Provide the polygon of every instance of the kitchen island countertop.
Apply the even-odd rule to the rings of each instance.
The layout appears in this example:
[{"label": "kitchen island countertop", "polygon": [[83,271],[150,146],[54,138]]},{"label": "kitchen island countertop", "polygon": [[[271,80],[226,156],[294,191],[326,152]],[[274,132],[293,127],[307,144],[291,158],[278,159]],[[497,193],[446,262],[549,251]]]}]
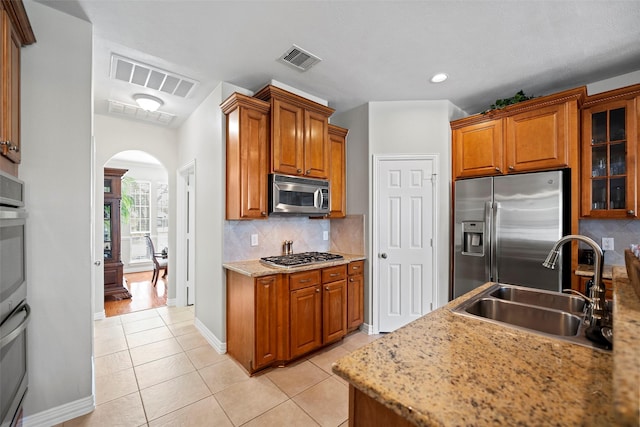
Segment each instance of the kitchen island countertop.
[{"label": "kitchen island countertop", "polygon": [[276,274],[286,274],[323,268],[346,264],[353,261],[365,260],[365,255],[359,255],[331,252],[331,253],[343,255],[342,259],[297,266],[288,268],[284,267],[278,267],[265,265],[258,260],[251,260],[223,263],[223,268],[251,277],[258,277]]},{"label": "kitchen island countertop", "polygon": [[[421,426],[474,425],[638,425],[638,401],[640,344],[637,339],[640,311],[633,307],[637,300],[622,304],[615,314],[614,341],[620,349],[609,352],[572,344],[509,327],[504,327],[453,313],[452,308],[487,288],[492,284],[488,283],[462,296],[443,307],[385,336],[338,360],[333,366],[333,371],[363,393],[412,423]],[[627,298],[629,289],[624,267],[612,269],[615,282],[614,299]]]}]

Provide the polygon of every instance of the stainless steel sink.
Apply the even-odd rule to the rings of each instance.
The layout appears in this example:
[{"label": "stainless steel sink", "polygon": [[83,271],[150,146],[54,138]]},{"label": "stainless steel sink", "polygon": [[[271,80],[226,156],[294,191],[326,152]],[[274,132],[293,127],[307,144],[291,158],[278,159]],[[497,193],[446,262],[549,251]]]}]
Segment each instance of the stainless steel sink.
[{"label": "stainless steel sink", "polygon": [[582,319],[576,315],[561,311],[544,309],[536,306],[524,305],[493,298],[483,298],[476,301],[466,308],[466,312],[478,316],[509,324],[550,334],[562,336],[576,336],[578,332]]},{"label": "stainless steel sink", "polygon": [[510,327],[584,346],[606,350],[607,348],[586,338],[585,333],[587,326],[584,321],[584,314],[585,302],[581,298],[556,292],[541,290],[513,285],[495,283],[484,291],[452,308],[453,313],[503,326]]},{"label": "stainless steel sink", "polygon": [[553,292],[522,287],[501,285],[494,291],[490,293],[491,296],[500,299],[547,308],[565,311],[572,313],[583,313],[586,302],[580,297]]}]

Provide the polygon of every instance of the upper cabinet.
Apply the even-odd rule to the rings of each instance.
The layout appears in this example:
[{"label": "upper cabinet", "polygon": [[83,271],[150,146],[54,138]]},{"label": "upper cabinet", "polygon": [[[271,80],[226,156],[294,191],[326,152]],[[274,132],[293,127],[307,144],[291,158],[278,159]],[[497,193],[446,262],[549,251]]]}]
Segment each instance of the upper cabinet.
[{"label": "upper cabinet", "polygon": [[254,97],[271,102],[271,161],[270,172],[325,179],[329,177],[330,154],[328,126],[328,118],[335,110],[274,86],[268,85],[257,93]]},{"label": "upper cabinet", "polygon": [[329,124],[329,135],[330,171],[329,175],[330,187],[330,198],[331,202],[329,218],[344,218],[346,215],[346,138],[348,129]]},{"label": "upper cabinet", "polygon": [[573,162],[577,166],[577,150],[579,138],[579,106],[585,95],[585,87],[579,88],[523,102],[484,114],[479,114],[451,122],[453,137],[453,168],[454,178],[461,178],[497,175],[571,167]]},{"label": "upper cabinet", "polygon": [[226,154],[226,219],[230,220],[267,218],[269,151],[269,103],[234,92],[221,106],[222,110],[226,115],[227,129]]},{"label": "upper cabinet", "polygon": [[14,1],[2,0],[0,4],[0,31],[2,38],[0,45],[0,55],[2,59],[0,66],[1,83],[0,88],[0,169],[17,176],[18,172],[18,165],[21,160],[20,115],[20,50],[22,46],[34,43],[35,38],[22,2],[18,0]]},{"label": "upper cabinet", "polygon": [[638,125],[640,118],[640,84],[588,97],[583,107],[582,116],[582,181],[581,216],[592,218],[637,218],[639,178],[637,174],[638,144]]}]

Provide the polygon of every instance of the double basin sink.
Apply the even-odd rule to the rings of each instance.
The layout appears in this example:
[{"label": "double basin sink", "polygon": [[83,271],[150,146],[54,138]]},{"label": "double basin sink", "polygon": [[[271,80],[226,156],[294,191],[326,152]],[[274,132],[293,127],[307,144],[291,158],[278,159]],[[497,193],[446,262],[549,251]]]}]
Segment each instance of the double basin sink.
[{"label": "double basin sink", "polygon": [[519,286],[496,283],[484,291],[453,308],[454,313],[459,314],[494,323],[525,330],[580,345],[603,349],[607,348],[587,339],[585,335],[586,326],[584,320],[586,303],[584,299],[577,296]]}]

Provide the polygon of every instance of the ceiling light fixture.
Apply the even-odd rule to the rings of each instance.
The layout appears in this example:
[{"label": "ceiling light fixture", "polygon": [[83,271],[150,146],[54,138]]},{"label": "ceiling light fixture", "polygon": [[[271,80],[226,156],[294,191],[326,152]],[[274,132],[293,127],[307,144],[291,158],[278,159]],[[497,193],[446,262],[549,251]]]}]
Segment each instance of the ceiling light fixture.
[{"label": "ceiling light fixture", "polygon": [[136,94],[132,96],[134,100],[135,100],[139,107],[147,111],[153,112],[157,110],[161,106],[165,103],[160,99],[156,97],[150,95],[142,94]]},{"label": "ceiling light fixture", "polygon": [[430,81],[433,83],[440,83],[445,81],[446,79],[447,81],[448,75],[445,73],[438,73],[431,77]]}]

